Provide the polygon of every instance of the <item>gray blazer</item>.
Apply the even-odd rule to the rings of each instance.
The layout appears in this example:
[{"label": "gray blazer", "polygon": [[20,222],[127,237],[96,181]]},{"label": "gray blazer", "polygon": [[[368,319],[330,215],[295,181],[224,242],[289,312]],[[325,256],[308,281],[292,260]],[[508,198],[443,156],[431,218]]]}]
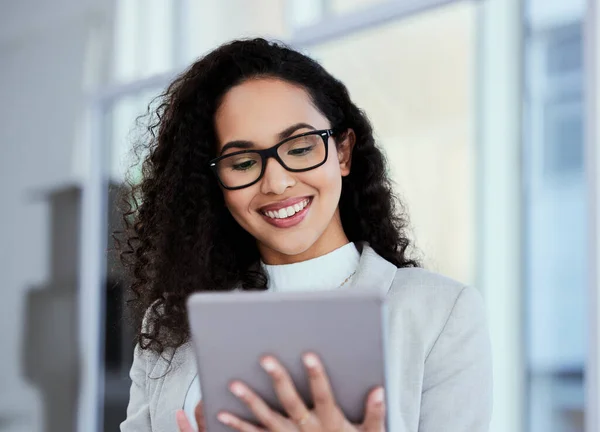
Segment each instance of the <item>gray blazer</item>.
[{"label": "gray blazer", "polygon": [[[388,293],[389,323],[389,341],[388,410],[390,417],[391,432],[483,432],[488,430],[492,407],[492,371],[489,339],[482,299],[477,291],[445,277],[419,268],[398,269],[365,244],[362,251],[359,267],[352,283],[346,289],[385,289]],[[130,375],[132,382],[126,420],[121,425],[121,432],[178,432],[174,413],[183,407],[186,395],[197,374],[194,354],[189,342],[174,350],[168,350],[160,356],[152,352],[136,348]]]}]

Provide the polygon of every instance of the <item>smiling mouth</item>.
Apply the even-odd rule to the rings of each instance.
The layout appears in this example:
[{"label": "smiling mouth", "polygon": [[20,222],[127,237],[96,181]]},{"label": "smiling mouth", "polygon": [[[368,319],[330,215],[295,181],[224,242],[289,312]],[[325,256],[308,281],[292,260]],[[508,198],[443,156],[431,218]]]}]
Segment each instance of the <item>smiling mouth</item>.
[{"label": "smiling mouth", "polygon": [[286,219],[292,217],[303,210],[309,205],[311,200],[310,198],[307,198],[293,205],[276,210],[260,211],[263,215],[271,219]]}]

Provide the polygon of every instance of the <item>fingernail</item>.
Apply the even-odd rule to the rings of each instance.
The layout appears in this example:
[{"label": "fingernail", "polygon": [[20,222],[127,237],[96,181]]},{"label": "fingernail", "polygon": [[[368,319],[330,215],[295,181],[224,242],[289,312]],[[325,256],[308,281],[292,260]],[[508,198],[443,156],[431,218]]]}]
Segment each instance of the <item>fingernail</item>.
[{"label": "fingernail", "polygon": [[383,404],[384,400],[384,393],[383,389],[380,388],[375,391],[373,395],[373,400],[375,404]]},{"label": "fingernail", "polygon": [[220,413],[217,415],[217,419],[224,424],[229,425],[233,423],[233,419],[232,418],[229,414],[224,413]]},{"label": "fingernail", "polygon": [[243,397],[245,394],[245,390],[244,388],[241,384],[237,383],[233,383],[230,387],[231,392],[238,397]]},{"label": "fingernail", "polygon": [[268,372],[272,372],[275,371],[276,367],[277,367],[274,361],[270,359],[266,358],[268,359],[263,359],[260,363],[263,368]]},{"label": "fingernail", "polygon": [[305,364],[308,368],[314,368],[318,366],[318,359],[312,354],[306,354],[303,359]]}]

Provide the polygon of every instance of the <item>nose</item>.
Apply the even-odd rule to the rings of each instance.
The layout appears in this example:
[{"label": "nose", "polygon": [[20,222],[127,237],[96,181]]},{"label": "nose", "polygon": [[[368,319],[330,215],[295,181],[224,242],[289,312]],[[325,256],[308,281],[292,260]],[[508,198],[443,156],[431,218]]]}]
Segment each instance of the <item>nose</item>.
[{"label": "nose", "polygon": [[277,160],[270,158],[267,162],[265,169],[264,175],[261,181],[261,192],[264,194],[273,194],[280,195],[284,193],[286,189],[295,185],[296,181],[292,174],[279,164]]}]

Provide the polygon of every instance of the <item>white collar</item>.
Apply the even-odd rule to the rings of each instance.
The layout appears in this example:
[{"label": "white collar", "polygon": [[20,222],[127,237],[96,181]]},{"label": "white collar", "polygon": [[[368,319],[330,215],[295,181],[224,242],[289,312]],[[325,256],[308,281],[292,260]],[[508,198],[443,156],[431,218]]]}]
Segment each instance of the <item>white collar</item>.
[{"label": "white collar", "polygon": [[269,278],[268,287],[271,291],[281,292],[294,291],[313,291],[335,289],[348,282],[348,278],[355,273],[359,266],[360,254],[354,243],[349,243],[325,255],[309,260],[292,264],[278,265],[267,265],[261,262],[262,266]]}]

